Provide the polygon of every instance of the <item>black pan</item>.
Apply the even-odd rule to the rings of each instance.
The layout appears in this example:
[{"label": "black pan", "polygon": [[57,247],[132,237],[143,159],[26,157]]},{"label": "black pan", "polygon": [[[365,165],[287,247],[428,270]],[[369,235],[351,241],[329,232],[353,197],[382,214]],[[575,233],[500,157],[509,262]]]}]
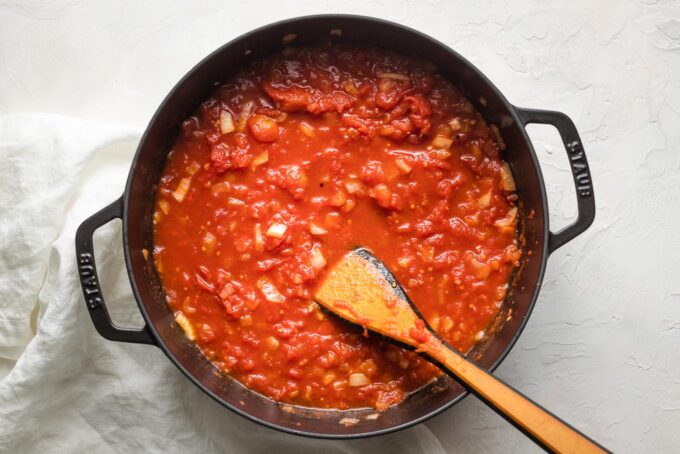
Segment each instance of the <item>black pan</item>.
[{"label": "black pan", "polygon": [[[388,433],[417,424],[447,409],[466,395],[466,390],[446,376],[416,392],[375,419],[364,418],[376,412],[372,409],[331,411],[281,405],[246,388],[238,382],[225,376],[205,358],[177,325],[167,304],[150,255],[147,261],[144,251],[153,251],[152,217],[158,180],[168,153],[180,130],[180,125],[212,92],[217,84],[229,79],[252,61],[283,50],[283,37],[296,35],[293,45],[311,44],[325,41],[362,43],[381,47],[435,63],[440,74],[456,85],[475,106],[488,122],[497,125],[507,145],[504,155],[514,175],[520,200],[520,219],[526,244],[520,269],[515,277],[495,326],[495,334],[470,353],[479,366],[493,370],[505,358],[525,326],[538,294],[549,254],[587,229],[595,218],[595,203],[589,169],[583,147],[573,122],[561,112],[519,108],[512,105],[482,73],[461,56],[441,43],[419,32],[401,25],[367,17],[340,15],[322,15],[291,19],[263,27],[248,33],[223,46],[204,59],[183,77],[162,102],[149,124],[139,144],[122,197],[83,222],[75,237],[79,273],[86,303],[95,327],[103,337],[116,341],[156,345],[197,386],[230,410],[266,426],[294,434],[327,438],[356,438]],[[140,330],[119,328],[112,323],[106,309],[95,266],[92,236],[95,229],[115,218],[121,218],[123,223],[122,238],[127,270],[134,295],[147,326]],[[539,163],[525,129],[528,123],[550,124],[560,132],[572,170],[578,204],[578,217],[570,226],[556,233],[549,230],[547,198]],[[358,420],[356,424],[343,424],[343,422]]]}]

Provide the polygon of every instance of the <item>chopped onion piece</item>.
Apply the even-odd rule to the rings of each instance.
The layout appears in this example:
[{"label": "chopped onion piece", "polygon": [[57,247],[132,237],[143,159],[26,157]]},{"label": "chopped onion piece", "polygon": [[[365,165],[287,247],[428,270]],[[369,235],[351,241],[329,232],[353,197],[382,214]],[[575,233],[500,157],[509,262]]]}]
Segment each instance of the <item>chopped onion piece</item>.
[{"label": "chopped onion piece", "polygon": [[491,194],[492,193],[488,192],[482,196],[478,199],[478,204],[480,208],[487,208],[490,206],[491,200]]},{"label": "chopped onion piece", "polygon": [[453,140],[451,138],[441,135],[437,135],[432,141],[432,143],[431,143],[433,147],[438,148],[449,149],[452,144]]},{"label": "chopped onion piece", "polygon": [[185,333],[190,340],[195,340],[196,336],[194,328],[188,318],[184,314],[183,312],[179,311],[174,313],[175,320]]},{"label": "chopped onion piece", "polygon": [[512,192],[516,190],[515,182],[511,171],[507,163],[503,163],[500,170],[501,188],[506,191]]},{"label": "chopped onion piece", "polygon": [[310,263],[312,267],[317,271],[321,270],[326,266],[327,262],[323,254],[318,246],[311,249],[311,258]]},{"label": "chopped onion piece", "polygon": [[160,199],[158,202],[158,204],[162,212],[167,215],[169,211],[170,207],[169,203],[168,201],[164,199]]},{"label": "chopped onion piece", "polygon": [[346,190],[351,194],[363,193],[363,186],[361,182],[354,180],[349,180],[344,183]]},{"label": "chopped onion piece", "polygon": [[285,112],[281,112],[277,117],[273,118],[275,122],[280,123],[281,123],[287,119],[288,118],[288,114]]},{"label": "chopped onion piece", "polygon": [[255,157],[252,162],[252,167],[254,168],[260,165],[267,163],[269,158],[268,153],[269,152],[265,150],[265,151]]},{"label": "chopped onion piece", "polygon": [[506,145],[500,132],[499,128],[495,125],[491,124],[490,127],[497,141],[500,150],[505,150],[506,146]]},{"label": "chopped onion piece", "polygon": [[350,426],[358,424],[360,421],[359,419],[350,417],[343,417],[339,422],[339,424],[341,424],[345,426]]},{"label": "chopped onion piece", "polygon": [[351,199],[348,199],[342,207],[343,208],[341,208],[343,212],[347,213],[351,211],[355,208],[356,204],[356,202],[355,200],[350,198]]},{"label": "chopped onion piece", "polygon": [[475,341],[480,341],[484,336],[486,331],[482,330],[475,335]]},{"label": "chopped onion piece", "polygon": [[431,152],[431,156],[435,158],[435,159],[444,160],[448,159],[451,155],[451,153],[450,152],[445,150],[446,149],[436,149],[438,150],[434,150]]},{"label": "chopped onion piece", "polygon": [[223,193],[229,192],[231,188],[231,184],[227,181],[222,181],[224,182],[217,183],[212,185],[210,189],[212,194],[215,195],[219,195]]},{"label": "chopped onion piece", "polygon": [[322,383],[325,385],[327,385],[334,381],[336,377],[334,373],[329,371],[324,374],[322,378]]},{"label": "chopped onion piece", "polygon": [[281,294],[278,290],[272,283],[262,277],[261,279],[257,281],[257,286],[261,291],[267,301],[277,303],[281,303],[285,301],[285,296]]},{"label": "chopped onion piece", "polygon": [[325,229],[312,222],[311,222],[309,226],[309,230],[312,235],[324,235],[328,233],[328,230]]},{"label": "chopped onion piece", "polygon": [[254,228],[255,248],[256,251],[260,252],[264,251],[265,241],[262,231],[261,224],[257,223],[259,224],[255,224]]},{"label": "chopped onion piece", "polygon": [[332,206],[339,207],[343,205],[347,200],[347,197],[343,190],[338,190],[329,200],[329,204]]},{"label": "chopped onion piece", "polygon": [[412,256],[403,256],[399,258],[398,257],[397,262],[399,266],[405,269],[408,268],[413,261],[414,260]]},{"label": "chopped onion piece", "polygon": [[242,108],[239,114],[238,121],[236,126],[236,130],[240,132],[244,131],[249,117],[252,112],[254,106],[254,102],[250,101],[245,103],[244,103]]},{"label": "chopped onion piece", "polygon": [[395,164],[400,171],[405,174],[409,174],[412,170],[412,168],[405,160],[398,158],[395,160]]},{"label": "chopped onion piece", "polygon": [[282,238],[286,232],[287,228],[287,226],[283,224],[278,223],[275,223],[271,224],[266,233],[266,237],[267,236],[275,238]]},{"label": "chopped onion piece", "polygon": [[370,384],[370,380],[367,378],[365,374],[361,373],[354,373],[349,375],[348,380],[349,386],[353,387],[357,387],[364,386]]},{"label": "chopped onion piece", "polygon": [[380,413],[375,413],[368,415],[363,419],[368,420],[377,420],[380,415],[378,414]]},{"label": "chopped onion piece", "polygon": [[230,296],[236,293],[236,290],[233,284],[227,282],[218,294],[221,300],[225,300]]},{"label": "chopped onion piece", "polygon": [[177,201],[181,203],[184,199],[190,187],[191,181],[191,177],[187,177],[181,179],[179,183],[172,195]]},{"label": "chopped onion piece", "polygon": [[219,122],[220,128],[220,132],[223,134],[227,134],[233,132],[235,129],[235,127],[231,113],[223,109],[220,114],[220,118]]},{"label": "chopped onion piece", "polygon": [[309,124],[305,122],[300,122],[299,127],[300,131],[305,135],[310,138],[315,138],[316,136],[316,131],[314,127]]},{"label": "chopped onion piece", "polygon": [[201,167],[199,163],[195,161],[191,161],[193,162],[188,166],[187,165],[186,170],[189,175],[193,175],[200,170]]},{"label": "chopped onion piece", "polygon": [[385,73],[378,74],[378,78],[384,78],[396,80],[406,81],[410,81],[410,78],[406,75],[404,74],[387,72]]},{"label": "chopped onion piece", "polygon": [[297,38],[297,34],[296,34],[290,33],[292,34],[288,34],[283,37],[282,40],[285,44],[287,44],[291,42]]},{"label": "chopped onion piece", "polygon": [[494,224],[497,227],[503,232],[507,231],[509,232],[514,230],[514,225],[517,215],[518,210],[517,207],[512,207],[503,218],[496,220]]},{"label": "chopped onion piece", "polygon": [[455,118],[449,121],[449,126],[453,132],[460,130],[462,126],[461,125],[459,118]]}]

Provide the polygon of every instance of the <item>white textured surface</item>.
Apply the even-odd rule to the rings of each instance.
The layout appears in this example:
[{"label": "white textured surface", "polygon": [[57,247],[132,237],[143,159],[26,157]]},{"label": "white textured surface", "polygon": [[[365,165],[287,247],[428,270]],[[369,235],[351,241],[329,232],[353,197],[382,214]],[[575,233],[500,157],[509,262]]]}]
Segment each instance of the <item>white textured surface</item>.
[{"label": "white textured surface", "polygon": [[[0,113],[48,112],[127,124],[142,129],[167,91],[192,65],[215,48],[243,32],[278,19],[313,13],[341,12],[371,15],[403,23],[438,38],[472,60],[516,105],[561,110],[573,118],[581,134],[592,169],[598,212],[594,227],[550,257],[545,284],[531,319],[516,347],[498,371],[499,376],[617,452],[680,451],[680,125],[680,1],[572,1],[549,7],[545,1],[506,2],[398,1],[307,1],[290,4],[279,1],[242,2],[230,7],[224,2],[52,2],[47,6],[0,0]],[[448,451],[525,452],[533,447],[522,436],[472,397],[427,424]],[[575,212],[575,202],[566,157],[552,130],[539,127],[531,130],[544,169],[554,226],[567,224]]]}]

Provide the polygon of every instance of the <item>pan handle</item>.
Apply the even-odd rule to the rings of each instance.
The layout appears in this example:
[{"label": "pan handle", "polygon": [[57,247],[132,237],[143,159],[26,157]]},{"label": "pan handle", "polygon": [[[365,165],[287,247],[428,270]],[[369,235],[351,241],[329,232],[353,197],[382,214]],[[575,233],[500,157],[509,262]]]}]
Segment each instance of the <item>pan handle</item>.
[{"label": "pan handle", "polygon": [[557,232],[549,232],[549,252],[551,253],[585,231],[594,221],[596,209],[590,170],[588,164],[583,146],[575,126],[571,119],[564,113],[553,111],[521,108],[515,107],[520,119],[525,126],[532,123],[551,125],[557,129],[561,137],[568,156],[577,195],[578,215],[576,220],[570,225]]},{"label": "pan handle", "polygon": [[123,206],[123,199],[119,199],[107,206],[84,221],[78,228],[75,241],[79,276],[83,292],[89,313],[96,329],[104,338],[115,341],[155,345],[155,342],[147,326],[139,330],[118,328],[112,321],[107,310],[101,290],[94,257],[93,238],[94,231],[103,225],[116,218],[122,218]]}]

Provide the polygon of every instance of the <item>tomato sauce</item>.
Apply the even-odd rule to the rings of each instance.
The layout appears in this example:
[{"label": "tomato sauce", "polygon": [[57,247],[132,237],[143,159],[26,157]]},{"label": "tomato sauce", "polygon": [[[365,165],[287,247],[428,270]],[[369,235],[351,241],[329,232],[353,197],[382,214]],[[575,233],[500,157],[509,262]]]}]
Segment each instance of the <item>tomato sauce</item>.
[{"label": "tomato sauce", "polygon": [[288,50],[257,62],[219,87],[185,123],[168,159],[156,196],[153,259],[177,322],[213,364],[248,387],[278,401],[322,408],[374,407],[381,411],[438,376],[439,370],[414,354],[367,335],[322,312],[310,297],[329,266],[354,246],[368,247],[390,268],[432,327],[460,352],[468,352],[484,335],[485,329],[499,312],[511,274],[521,256],[516,231],[515,187],[509,169],[501,157],[502,139],[462,95],[427,64],[374,48],[328,45]]}]

